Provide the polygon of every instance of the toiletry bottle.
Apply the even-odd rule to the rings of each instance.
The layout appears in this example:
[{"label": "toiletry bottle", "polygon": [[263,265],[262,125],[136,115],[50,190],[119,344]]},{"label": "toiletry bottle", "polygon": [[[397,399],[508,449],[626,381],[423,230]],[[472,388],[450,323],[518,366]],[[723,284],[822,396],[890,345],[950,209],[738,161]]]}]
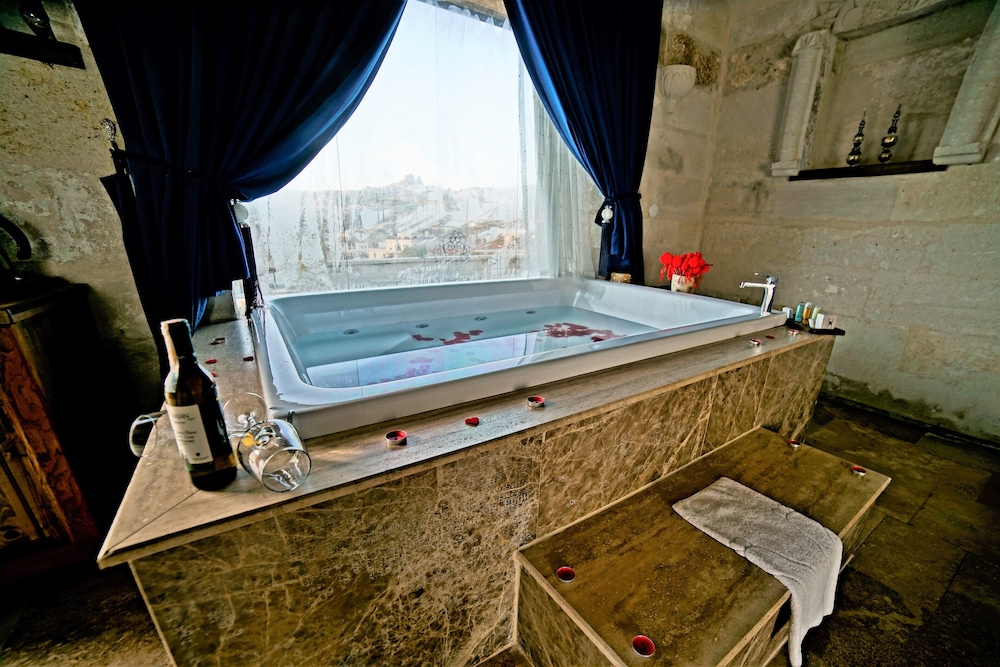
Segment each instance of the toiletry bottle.
[{"label": "toiletry bottle", "polygon": [[794,321],[798,323],[802,323],[803,319],[805,305],[803,302],[799,302],[795,310]]},{"label": "toiletry bottle", "polygon": [[802,317],[803,321],[808,321],[812,317],[813,311],[813,305],[811,302],[807,302],[804,304],[804,308]]}]

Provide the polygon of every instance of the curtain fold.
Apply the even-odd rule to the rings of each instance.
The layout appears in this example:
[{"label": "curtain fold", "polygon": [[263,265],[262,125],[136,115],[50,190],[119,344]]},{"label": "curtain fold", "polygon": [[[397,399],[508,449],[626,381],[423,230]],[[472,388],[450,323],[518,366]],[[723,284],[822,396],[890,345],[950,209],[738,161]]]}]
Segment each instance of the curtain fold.
[{"label": "curtain fold", "polygon": [[600,207],[603,197],[594,182],[571,152],[551,121],[538,96],[529,90],[534,118],[537,173],[536,211],[539,218],[548,222],[539,226],[537,234],[542,251],[547,255],[544,275],[581,277],[591,279],[597,275],[593,249],[599,246],[600,231],[589,224],[581,224],[595,209]]},{"label": "curtain fold", "polygon": [[231,287],[232,281],[248,275],[242,238],[230,207],[230,199],[248,200],[275,192],[291,180],[328,142],[356,108],[382,62],[400,18],[405,0],[327,3],[257,0],[169,1],[77,0],[75,4],[109,95],[127,150],[117,162],[119,177],[127,170],[136,198],[121,197],[122,179],[105,182],[120,194],[113,196],[122,218],[123,237],[148,323],[159,346],[159,321],[183,316],[197,326],[207,297]]},{"label": "curtain fold", "polygon": [[[560,135],[605,196],[605,205],[613,207],[613,220],[603,228],[599,276],[608,277],[611,272],[632,273],[632,283],[645,284],[642,245],[642,218],[639,189],[650,126],[659,47],[662,0],[598,0],[582,3],[577,0],[505,0],[510,23],[529,74],[543,104]],[[600,210],[596,212],[595,223],[601,224]]]}]

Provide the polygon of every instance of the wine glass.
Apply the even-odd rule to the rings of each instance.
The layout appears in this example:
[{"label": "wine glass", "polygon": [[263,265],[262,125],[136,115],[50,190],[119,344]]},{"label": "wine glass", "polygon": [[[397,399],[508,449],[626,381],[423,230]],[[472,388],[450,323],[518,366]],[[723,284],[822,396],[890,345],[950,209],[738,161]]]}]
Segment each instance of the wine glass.
[{"label": "wine glass", "polygon": [[130,426],[128,437],[130,449],[136,457],[142,457],[149,440],[156,427],[157,422],[159,418],[166,414],[166,411],[159,411],[151,413],[141,414],[134,419]]},{"label": "wine glass", "polygon": [[225,422],[230,432],[230,439],[236,444],[237,440],[242,437],[255,425],[268,419],[268,411],[263,397],[254,393],[241,393],[227,400],[223,406],[223,410]]},{"label": "wine glass", "polygon": [[303,483],[311,470],[311,460],[296,430],[288,421],[277,419],[268,419],[266,404],[261,396],[246,392],[231,398],[224,406],[224,413],[241,465],[267,489],[277,492],[290,491]]}]

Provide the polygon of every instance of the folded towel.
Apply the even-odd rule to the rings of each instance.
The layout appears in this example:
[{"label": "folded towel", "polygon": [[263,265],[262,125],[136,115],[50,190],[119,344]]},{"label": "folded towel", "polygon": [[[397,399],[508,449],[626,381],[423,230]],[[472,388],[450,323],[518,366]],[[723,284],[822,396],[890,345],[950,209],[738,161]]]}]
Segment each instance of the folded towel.
[{"label": "folded towel", "polygon": [[838,536],[820,524],[733,480],[724,477],[692,496],[673,505],[675,511],[693,525],[775,577],[789,589],[791,600],[790,634],[788,648],[791,667],[800,667],[802,663],[801,643],[807,631],[819,624],[824,617],[832,612],[843,547]]}]

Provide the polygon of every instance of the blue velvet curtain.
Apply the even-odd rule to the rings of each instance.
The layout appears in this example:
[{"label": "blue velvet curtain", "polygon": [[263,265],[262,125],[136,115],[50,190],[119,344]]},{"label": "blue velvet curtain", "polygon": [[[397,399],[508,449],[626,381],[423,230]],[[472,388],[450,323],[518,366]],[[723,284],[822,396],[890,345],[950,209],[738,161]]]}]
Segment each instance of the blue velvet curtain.
[{"label": "blue velvet curtain", "polygon": [[[76,0],[75,4],[109,94],[127,150],[115,156],[119,177],[104,180],[122,216],[123,237],[144,310],[155,340],[160,344],[159,321],[182,316],[197,327],[207,297],[231,287],[232,281],[248,275],[243,242],[229,204],[231,199],[249,200],[275,192],[291,180],[339,130],[357,106],[379,68],[399,21],[406,0],[370,0],[311,2],[299,0]],[[126,170],[134,190],[134,200],[126,190]]]},{"label": "blue velvet curtain", "polygon": [[[645,284],[642,248],[642,217],[639,189],[650,126],[659,47],[662,0],[505,0],[510,22],[525,65],[542,102],[560,135],[603,193],[614,214],[611,223],[603,226],[599,276],[608,277],[611,272],[631,273],[633,283]],[[594,223],[602,224],[599,210]]]}]

